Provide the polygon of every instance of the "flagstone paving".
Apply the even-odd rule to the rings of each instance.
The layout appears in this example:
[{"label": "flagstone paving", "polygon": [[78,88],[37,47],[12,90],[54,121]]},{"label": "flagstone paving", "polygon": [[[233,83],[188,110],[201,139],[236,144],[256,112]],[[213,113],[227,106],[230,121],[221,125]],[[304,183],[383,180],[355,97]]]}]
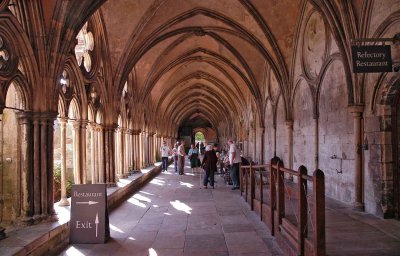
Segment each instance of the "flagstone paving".
[{"label": "flagstone paving", "polygon": [[211,255],[220,256],[231,255],[236,256],[243,255],[262,256],[273,255],[283,255],[273,237],[269,235],[269,231],[256,214],[250,211],[249,207],[241,198],[238,190],[232,191],[229,187],[224,185],[222,178],[217,177],[216,189],[203,189],[200,185],[200,176],[187,171],[185,176],[176,175],[171,167],[167,171],[159,175],[110,214],[110,221],[111,239],[105,244],[82,245],[78,244],[71,245],[60,254],[62,255],[154,255],[160,256],[167,255],[176,256],[183,255],[198,256]]}]

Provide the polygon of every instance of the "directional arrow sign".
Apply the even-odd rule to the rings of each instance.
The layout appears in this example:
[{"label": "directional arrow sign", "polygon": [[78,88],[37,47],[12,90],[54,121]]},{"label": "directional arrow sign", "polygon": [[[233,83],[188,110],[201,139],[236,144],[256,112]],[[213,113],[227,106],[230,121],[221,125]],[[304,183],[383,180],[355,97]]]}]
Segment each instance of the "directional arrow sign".
[{"label": "directional arrow sign", "polygon": [[76,243],[80,244],[91,243],[103,243],[107,241],[110,235],[109,222],[107,207],[107,201],[106,184],[81,184],[72,186],[70,230],[70,241],[72,244]]},{"label": "directional arrow sign", "polygon": [[76,204],[85,204],[90,205],[97,204],[100,202],[93,201],[90,201],[86,202],[76,202]]}]

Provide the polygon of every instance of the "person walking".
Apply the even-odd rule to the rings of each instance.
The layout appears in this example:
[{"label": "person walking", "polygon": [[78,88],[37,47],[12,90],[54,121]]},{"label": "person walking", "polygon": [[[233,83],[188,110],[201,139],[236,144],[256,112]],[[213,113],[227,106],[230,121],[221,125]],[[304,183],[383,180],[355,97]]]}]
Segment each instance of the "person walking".
[{"label": "person walking", "polygon": [[180,145],[179,146],[177,152],[178,150],[178,167],[179,175],[184,175],[185,158],[186,154],[184,146],[186,141],[182,140]]},{"label": "person walking", "polygon": [[202,166],[205,171],[205,174],[203,182],[204,188],[207,189],[208,182],[210,182],[210,186],[214,189],[214,172],[216,172],[217,168],[217,160],[218,162],[217,156],[215,151],[212,147],[211,145],[208,145],[205,152],[202,163]]},{"label": "person walking", "polygon": [[230,147],[229,152],[229,160],[231,167],[231,168],[230,172],[233,185],[232,190],[240,189],[239,188],[240,184],[239,179],[239,172],[241,160],[240,151],[237,147],[233,140],[232,139],[228,141]]},{"label": "person walking", "polygon": [[176,142],[173,149],[172,148],[172,152],[174,163],[174,168],[176,174],[178,171],[178,152],[179,142]]},{"label": "person walking", "polygon": [[162,160],[162,172],[163,172],[167,171],[168,165],[168,158],[171,151],[171,150],[167,144],[167,142],[165,141],[163,141],[163,145],[160,148],[160,152]]},{"label": "person walking", "polygon": [[191,148],[188,153],[188,157],[190,160],[190,164],[192,173],[194,173],[194,170],[195,168],[197,172],[198,163],[198,159],[199,151],[195,146],[194,144],[191,144]]}]

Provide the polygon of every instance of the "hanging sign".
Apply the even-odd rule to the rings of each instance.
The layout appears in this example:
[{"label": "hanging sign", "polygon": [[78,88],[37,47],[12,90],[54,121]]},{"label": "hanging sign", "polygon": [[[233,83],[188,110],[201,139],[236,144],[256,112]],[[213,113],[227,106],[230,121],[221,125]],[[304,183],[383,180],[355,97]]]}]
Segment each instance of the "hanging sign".
[{"label": "hanging sign", "polygon": [[352,46],[353,71],[355,73],[364,73],[387,72],[392,72],[392,68],[391,49],[390,45],[382,45],[380,46],[376,45],[371,46]]},{"label": "hanging sign", "polygon": [[110,235],[107,203],[106,184],[92,184],[88,185],[72,185],[71,204],[70,235],[70,243],[105,243],[108,239]]}]

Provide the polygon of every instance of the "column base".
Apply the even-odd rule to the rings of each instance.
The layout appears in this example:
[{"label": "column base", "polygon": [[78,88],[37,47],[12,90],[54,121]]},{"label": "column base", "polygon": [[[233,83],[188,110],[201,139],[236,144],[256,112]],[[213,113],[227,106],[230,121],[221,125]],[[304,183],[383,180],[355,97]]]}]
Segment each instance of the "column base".
[{"label": "column base", "polygon": [[106,183],[107,185],[107,187],[115,187],[118,185],[115,183]]},{"label": "column base", "polygon": [[70,202],[66,199],[68,198],[61,198],[60,202],[59,202],[58,206],[70,206]]},{"label": "column base", "polygon": [[353,210],[359,211],[363,211],[361,212],[365,211],[364,203],[359,202],[355,202],[353,205]]},{"label": "column base", "polygon": [[5,232],[5,228],[4,228],[0,226],[0,240],[5,239],[7,237]]}]

